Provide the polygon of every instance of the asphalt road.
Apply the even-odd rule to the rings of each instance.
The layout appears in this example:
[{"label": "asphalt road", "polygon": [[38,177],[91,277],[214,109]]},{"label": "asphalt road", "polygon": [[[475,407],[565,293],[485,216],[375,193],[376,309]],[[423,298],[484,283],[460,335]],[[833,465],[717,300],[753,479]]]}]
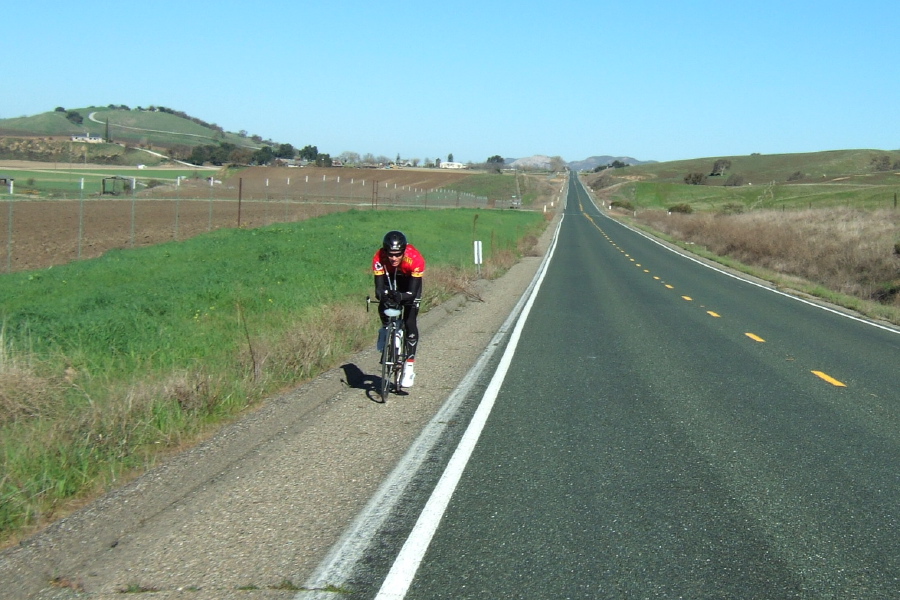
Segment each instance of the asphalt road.
[{"label": "asphalt road", "polygon": [[[900,334],[894,329],[873,325],[710,268],[603,216],[579,186],[571,186],[557,244],[486,422],[453,492],[431,538],[406,545],[423,547],[406,582],[392,571],[379,598],[900,598],[900,374]],[[355,582],[353,597],[374,597],[385,573]]]}]

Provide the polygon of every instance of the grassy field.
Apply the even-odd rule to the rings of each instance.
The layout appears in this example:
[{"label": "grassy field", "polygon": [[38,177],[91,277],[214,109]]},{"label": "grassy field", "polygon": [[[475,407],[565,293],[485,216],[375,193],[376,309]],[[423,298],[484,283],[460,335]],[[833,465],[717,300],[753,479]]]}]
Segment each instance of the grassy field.
[{"label": "grassy field", "polygon": [[[19,194],[29,194],[49,198],[76,198],[83,194],[86,197],[99,195],[102,190],[102,178],[109,177],[134,178],[138,191],[156,184],[174,184],[179,177],[194,179],[207,176],[209,172],[191,168],[179,169],[175,168],[151,169],[96,167],[80,167],[76,165],[61,165],[57,167],[38,169],[1,169],[0,175],[14,179],[14,193]],[[0,199],[8,197],[9,187],[1,187],[0,192]]]},{"label": "grassy field", "polygon": [[509,266],[534,243],[545,222],[543,213],[520,211],[445,210],[441,211],[356,211],[250,230],[221,230],[185,241],[132,250],[111,251],[102,257],[47,269],[0,276],[0,445],[3,459],[0,481],[0,534],[7,536],[52,517],[67,500],[108,488],[129,472],[152,465],[157,455],[182,447],[266,397],[338,364],[347,354],[373,342],[377,317],[366,311],[362,300],[371,292],[370,260],[385,230],[401,228],[427,258],[425,309],[465,288],[474,276],[471,253],[473,235],[485,241],[485,276],[496,274]]},{"label": "grassy field", "polygon": [[498,173],[477,173],[459,182],[447,186],[447,188],[463,192],[472,193],[496,199],[498,208],[507,203],[517,196],[521,196],[522,207],[533,207],[538,198],[544,198],[538,182],[537,175],[524,176],[520,174],[510,172]]}]

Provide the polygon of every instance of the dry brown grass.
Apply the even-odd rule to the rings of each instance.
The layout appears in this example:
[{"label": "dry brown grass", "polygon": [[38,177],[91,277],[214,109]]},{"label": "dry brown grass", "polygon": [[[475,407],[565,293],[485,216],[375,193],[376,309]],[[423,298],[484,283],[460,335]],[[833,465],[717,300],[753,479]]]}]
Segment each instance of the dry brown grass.
[{"label": "dry brown grass", "polygon": [[17,420],[47,416],[54,407],[58,405],[59,392],[61,388],[60,382],[39,374],[40,369],[34,364],[36,359],[28,354],[13,349],[6,338],[5,331],[0,328],[0,426]]},{"label": "dry brown grass", "polygon": [[837,292],[862,299],[900,306],[900,258],[895,247],[900,239],[900,211],[889,210],[865,211],[844,209],[817,209],[793,212],[761,211],[732,215],[704,213],[688,215],[678,214],[667,215],[661,211],[646,211],[638,215],[638,221],[679,240],[701,245],[717,255],[729,257],[741,263],[801,278]]}]

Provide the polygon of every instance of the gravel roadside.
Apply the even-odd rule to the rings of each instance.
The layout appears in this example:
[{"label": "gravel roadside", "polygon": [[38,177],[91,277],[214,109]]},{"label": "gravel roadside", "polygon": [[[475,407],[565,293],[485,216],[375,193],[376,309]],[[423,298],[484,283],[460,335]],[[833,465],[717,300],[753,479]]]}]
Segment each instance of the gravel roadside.
[{"label": "gravel roadside", "polygon": [[422,342],[417,359],[417,384],[406,397],[393,396],[386,405],[374,402],[379,358],[374,348],[353,356],[346,364],[287,394],[275,399],[199,446],[178,455],[129,484],[110,493],[0,555],[0,599],[120,598],[121,592],[143,592],[149,598],[207,600],[293,598],[341,534],[484,350],[532,279],[552,238],[555,222],[548,227],[537,248],[536,257],[525,257],[499,280],[479,282],[479,301],[459,297],[433,309],[419,319]]}]

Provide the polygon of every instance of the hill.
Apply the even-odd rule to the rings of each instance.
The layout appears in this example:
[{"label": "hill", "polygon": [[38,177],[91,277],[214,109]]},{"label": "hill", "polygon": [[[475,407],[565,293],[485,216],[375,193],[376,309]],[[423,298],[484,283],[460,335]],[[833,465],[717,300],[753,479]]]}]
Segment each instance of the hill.
[{"label": "hill", "polygon": [[654,163],[658,161],[641,161],[631,157],[621,156],[616,157],[607,155],[602,156],[592,156],[580,161],[574,161],[567,163],[570,169],[577,172],[586,171],[591,171],[599,166],[605,166],[617,161],[631,166]]},{"label": "hill", "polygon": [[[900,151],[861,149],[805,153],[716,157],[643,164],[583,175],[585,183],[611,201],[623,201],[637,208],[669,208],[675,205],[688,204],[694,209],[755,208],[825,205],[891,205],[900,179]],[[688,176],[695,177],[695,184],[685,183]]]},{"label": "hill", "polygon": [[140,144],[166,148],[178,145],[193,146],[212,143],[227,142],[250,148],[258,148],[264,142],[261,138],[226,132],[219,126],[165,107],[133,108],[110,105],[106,107],[94,106],[67,110],[59,107],[53,111],[18,118],[0,119],[0,136],[57,136],[89,135],[128,144]]},{"label": "hill", "polygon": [[[53,111],[18,118],[0,119],[0,158],[17,160],[60,161],[73,161],[73,153],[89,162],[104,164],[154,164],[169,155],[176,154],[186,157],[195,146],[229,144],[252,151],[266,145],[276,145],[269,140],[264,141],[258,136],[227,132],[217,125],[165,107],[138,108],[110,105],[106,107],[88,107],[73,109],[58,108]],[[86,140],[73,149],[73,136],[82,136]],[[127,152],[135,148],[140,152]]]}]

